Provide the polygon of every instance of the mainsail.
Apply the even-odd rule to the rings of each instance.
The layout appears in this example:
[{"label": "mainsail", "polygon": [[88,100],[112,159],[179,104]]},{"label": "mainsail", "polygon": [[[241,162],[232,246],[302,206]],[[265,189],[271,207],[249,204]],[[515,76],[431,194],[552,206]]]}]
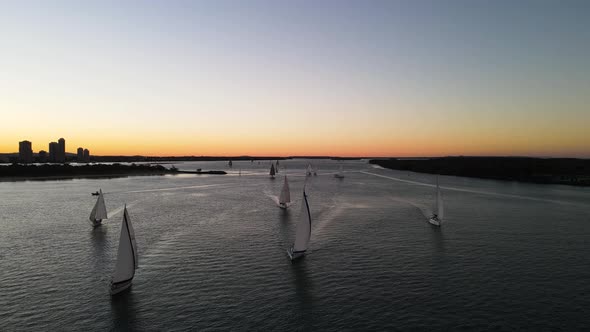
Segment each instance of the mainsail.
[{"label": "mainsail", "polygon": [[112,284],[114,285],[124,283],[132,280],[138,263],[137,256],[137,248],[135,240],[134,231],[129,218],[128,213],[125,206],[123,218],[116,264],[115,271],[112,278]]},{"label": "mainsail", "polygon": [[107,214],[106,208],[103,195],[102,190],[99,191],[99,196],[91,212],[89,219],[93,222],[98,221],[96,220],[108,219]]},{"label": "mainsail", "polygon": [[270,173],[271,176],[274,177],[276,173],[275,172],[274,164],[271,164]]},{"label": "mainsail", "polygon": [[285,176],[283,186],[280,194],[279,201],[280,204],[285,204],[290,202],[290,192],[288,183],[287,178],[287,176]]},{"label": "mainsail", "polygon": [[293,247],[293,253],[301,253],[306,251],[307,249],[311,234],[311,218],[307,196],[304,188],[303,194],[302,205],[302,209],[300,215],[300,219],[298,225],[297,225],[295,241]]}]

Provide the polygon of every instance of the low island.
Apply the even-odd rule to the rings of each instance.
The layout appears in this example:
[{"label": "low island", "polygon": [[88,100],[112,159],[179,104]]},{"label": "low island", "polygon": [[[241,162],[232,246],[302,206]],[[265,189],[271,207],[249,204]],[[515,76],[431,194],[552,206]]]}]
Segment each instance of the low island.
[{"label": "low island", "polygon": [[[0,181],[44,180],[49,180],[79,178],[108,178],[132,176],[157,175],[192,173],[180,171],[174,167],[168,168],[161,165],[139,164],[134,164],[126,165],[118,163],[112,164],[91,164],[76,166],[65,164],[47,164],[33,165],[13,164],[5,166],[0,166]],[[222,171],[206,171],[201,174],[226,174]]]},{"label": "low island", "polygon": [[407,158],[373,159],[368,162],[385,168],[425,173],[504,180],[551,184],[561,184],[581,186],[590,186],[590,159],[560,158],[499,157],[444,157],[440,158]]}]

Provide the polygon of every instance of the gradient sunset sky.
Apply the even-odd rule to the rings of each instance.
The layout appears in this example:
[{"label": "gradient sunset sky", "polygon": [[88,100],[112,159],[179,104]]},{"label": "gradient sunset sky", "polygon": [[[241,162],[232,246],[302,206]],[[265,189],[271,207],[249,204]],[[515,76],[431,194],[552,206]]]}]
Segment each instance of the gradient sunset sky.
[{"label": "gradient sunset sky", "polygon": [[590,157],[590,1],[393,1],[235,1],[2,1],[0,7],[0,152],[18,152],[18,140],[32,140],[34,152],[48,149],[47,144],[64,136],[68,153],[83,145],[97,155],[307,155],[386,156],[506,155]]}]

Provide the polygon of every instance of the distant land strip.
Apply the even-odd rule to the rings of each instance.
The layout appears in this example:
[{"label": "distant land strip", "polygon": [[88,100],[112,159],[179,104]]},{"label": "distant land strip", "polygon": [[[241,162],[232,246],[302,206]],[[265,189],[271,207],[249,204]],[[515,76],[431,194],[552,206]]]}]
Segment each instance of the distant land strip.
[{"label": "distant land strip", "polygon": [[458,176],[513,181],[530,182],[544,184],[559,184],[579,186],[590,186],[590,159],[560,158],[501,157],[442,157],[438,158],[407,158],[373,159],[368,162],[385,168],[425,173]]},{"label": "distant land strip", "polygon": [[68,179],[75,178],[109,178],[144,175],[155,175],[178,174],[178,170],[174,168],[168,169],[160,165],[144,165],[100,164],[77,166],[73,166],[66,164],[20,165],[22,164],[14,164],[0,167],[0,181],[46,180]]},{"label": "distant land strip", "polygon": [[[321,159],[344,160],[349,160],[372,159],[364,157],[345,157],[323,156],[286,156],[281,157],[275,156],[195,156],[143,156],[139,155],[127,156],[122,155],[110,156],[91,155],[90,162],[152,162],[154,163],[159,162],[164,163],[168,162],[191,161],[252,161],[275,160],[300,159]],[[18,152],[0,153],[0,163],[19,163]],[[67,152],[66,155],[66,162],[76,162],[77,158],[76,154]],[[33,153],[33,162],[41,162],[37,153]]]}]

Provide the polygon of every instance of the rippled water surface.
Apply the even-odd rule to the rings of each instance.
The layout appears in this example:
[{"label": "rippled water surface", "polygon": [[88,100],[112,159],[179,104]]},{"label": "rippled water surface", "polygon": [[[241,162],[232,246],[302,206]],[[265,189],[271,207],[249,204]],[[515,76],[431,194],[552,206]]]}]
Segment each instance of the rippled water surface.
[{"label": "rippled water surface", "polygon": [[[287,256],[299,216],[306,160],[282,161],[279,178],[272,180],[267,176],[268,162],[235,162],[231,171],[223,162],[177,163],[178,169],[225,169],[231,173],[223,176],[188,175],[31,182],[0,182],[0,330],[208,330],[286,330],[498,329],[585,329],[590,325],[590,189],[563,186],[541,185],[440,176],[446,210],[446,221],[439,230],[426,223],[434,202],[433,175],[379,169],[361,161],[343,161],[346,178],[340,181],[332,176],[339,166],[337,161],[317,161],[318,175],[306,181],[313,222],[309,255],[292,265]],[[139,254],[139,265],[131,290],[111,299],[108,289],[115,263],[124,203],[134,226]],[[104,192],[109,219],[94,231],[87,220],[96,198],[89,194],[101,188]],[[275,205],[285,171],[289,176],[293,206],[285,212]]]}]

